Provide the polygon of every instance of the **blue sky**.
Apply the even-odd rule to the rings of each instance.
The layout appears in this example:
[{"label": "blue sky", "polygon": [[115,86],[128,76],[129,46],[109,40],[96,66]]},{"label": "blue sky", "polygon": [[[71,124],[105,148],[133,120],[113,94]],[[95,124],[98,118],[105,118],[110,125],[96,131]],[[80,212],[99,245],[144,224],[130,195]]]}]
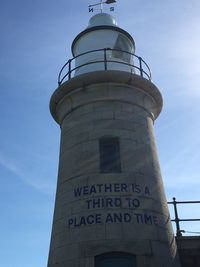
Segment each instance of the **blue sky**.
[{"label": "blue sky", "polygon": [[[0,255],[2,266],[9,267],[42,267],[46,266],[48,253],[54,204],[54,199],[56,186],[60,130],[49,114],[49,99],[57,85],[57,76],[60,69],[67,59],[71,57],[71,44],[75,36],[86,27],[92,13],[88,14],[87,5],[96,1],[37,0],[33,1],[29,0],[7,1],[2,0],[0,13],[1,33],[0,52],[1,56],[0,65],[0,95],[1,99],[0,112],[1,119],[0,166],[1,185],[0,190],[1,223],[0,232]],[[200,104],[200,33],[200,0],[173,0],[163,1],[155,0],[151,1],[143,0],[118,0],[115,13],[119,26],[128,31],[136,41],[136,54],[142,56],[150,66],[153,73],[153,81],[161,90],[164,100],[164,109],[155,124],[155,133],[162,172],[168,200],[175,196],[180,200],[200,200],[200,155],[199,151],[200,143]],[[182,216],[200,217],[199,206],[188,206],[180,212]],[[196,224],[181,224],[184,230],[200,231],[200,227]]]}]

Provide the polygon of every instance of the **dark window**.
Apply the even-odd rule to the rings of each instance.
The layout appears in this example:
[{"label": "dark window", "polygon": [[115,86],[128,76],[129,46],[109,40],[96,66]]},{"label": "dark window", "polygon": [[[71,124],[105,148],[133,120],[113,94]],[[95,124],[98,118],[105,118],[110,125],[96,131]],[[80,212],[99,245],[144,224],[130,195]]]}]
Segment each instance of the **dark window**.
[{"label": "dark window", "polygon": [[106,253],[95,257],[95,267],[136,267],[136,256],[127,253],[117,252],[114,252],[110,253]]},{"label": "dark window", "polygon": [[101,138],[99,142],[100,158],[100,172],[103,173],[117,173],[121,172],[120,153],[120,151],[119,138],[113,137],[103,137],[105,138]]}]

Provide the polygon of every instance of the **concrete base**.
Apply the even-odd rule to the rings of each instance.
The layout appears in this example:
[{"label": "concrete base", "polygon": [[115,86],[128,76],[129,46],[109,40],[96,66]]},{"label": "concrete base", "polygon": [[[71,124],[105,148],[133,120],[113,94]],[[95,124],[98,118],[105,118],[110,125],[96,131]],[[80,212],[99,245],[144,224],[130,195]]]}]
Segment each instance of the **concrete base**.
[{"label": "concrete base", "polygon": [[181,265],[181,267],[196,267],[200,266],[200,237],[194,236],[184,236],[180,237],[176,237],[176,240],[179,254]]}]

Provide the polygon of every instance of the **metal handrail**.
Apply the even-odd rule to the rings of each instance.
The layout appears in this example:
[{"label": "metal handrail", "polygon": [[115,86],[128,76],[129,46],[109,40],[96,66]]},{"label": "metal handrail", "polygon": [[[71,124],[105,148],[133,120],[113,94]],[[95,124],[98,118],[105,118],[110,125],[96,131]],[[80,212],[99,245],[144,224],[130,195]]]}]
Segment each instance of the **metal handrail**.
[{"label": "metal handrail", "polygon": [[[138,70],[141,77],[145,77],[151,81],[151,71],[149,67],[145,61],[140,57],[132,53],[123,50],[107,48],[103,48],[105,49],[98,49],[85,52],[78,55],[67,61],[61,69],[58,76],[58,85],[60,86],[66,79],[70,80],[72,76],[72,74],[76,69],[81,68],[87,65],[100,63],[104,63],[103,66],[105,71],[108,70],[108,63],[114,63],[129,66],[134,69]],[[72,63],[74,64],[75,59],[76,59],[85,55],[97,52],[101,52],[102,50],[103,54],[102,60],[98,60],[82,64],[75,67],[72,67]],[[107,51],[114,51],[118,52],[125,53],[138,60],[138,66],[134,61],[134,64],[133,64],[126,62],[122,62],[117,60],[109,59],[108,54],[107,56]]]},{"label": "metal handrail", "polygon": [[174,208],[174,210],[175,218],[170,220],[173,222],[175,222],[176,226],[176,236],[182,236],[182,233],[188,232],[187,231],[183,230],[180,229],[180,222],[183,221],[187,222],[192,221],[200,221],[200,219],[194,218],[190,219],[192,218],[181,219],[179,218],[178,213],[177,205],[180,204],[200,204],[200,201],[176,201],[176,199],[177,198],[173,197],[173,201],[172,202],[168,202],[168,204],[172,204]]}]

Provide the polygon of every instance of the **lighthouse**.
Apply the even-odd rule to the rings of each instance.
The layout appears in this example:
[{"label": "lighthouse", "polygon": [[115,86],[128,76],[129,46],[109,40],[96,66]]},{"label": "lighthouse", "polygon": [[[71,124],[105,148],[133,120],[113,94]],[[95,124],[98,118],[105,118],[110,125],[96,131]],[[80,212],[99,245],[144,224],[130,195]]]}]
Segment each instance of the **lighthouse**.
[{"label": "lighthouse", "polygon": [[118,26],[115,18],[108,14],[102,12],[91,17],[87,28],[77,35],[72,44],[72,57],[63,67],[59,75],[58,86],[51,98],[50,105],[51,114],[61,129],[61,136],[58,177],[52,230],[49,254],[48,267],[173,267],[180,266],[161,175],[154,136],[153,125],[161,111],[163,103],[161,93],[152,81],[150,68],[144,60],[135,54],[135,43],[131,35],[126,31]]}]

